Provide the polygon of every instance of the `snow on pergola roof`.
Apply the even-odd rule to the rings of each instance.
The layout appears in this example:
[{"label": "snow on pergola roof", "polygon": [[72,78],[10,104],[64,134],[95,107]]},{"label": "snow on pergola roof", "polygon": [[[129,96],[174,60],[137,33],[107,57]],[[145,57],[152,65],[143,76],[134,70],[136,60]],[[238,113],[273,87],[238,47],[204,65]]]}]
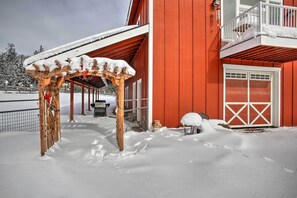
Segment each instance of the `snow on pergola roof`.
[{"label": "snow on pergola roof", "polygon": [[65,81],[75,77],[83,76],[85,78],[88,76],[95,76],[110,80],[116,89],[117,105],[116,126],[117,136],[117,140],[120,151],[123,151],[124,147],[124,81],[129,78],[135,75],[135,71],[125,60],[114,60],[106,58],[92,58],[86,55],[81,55],[83,56],[69,58],[66,60],[40,60],[25,67],[26,69],[26,73],[32,75],[38,82],[39,106],[40,133],[41,155],[44,155],[49,147],[50,148],[61,136],[60,119],[60,108],[59,89]]},{"label": "snow on pergola roof", "polygon": [[70,58],[66,61],[62,60],[54,60],[56,61],[48,60],[40,60],[36,62],[25,67],[26,68],[26,72],[31,74],[34,76],[38,76],[44,78],[50,78],[57,75],[64,76],[72,77],[81,73],[85,72],[89,74],[96,75],[96,74],[106,78],[122,76],[126,79],[130,77],[135,75],[135,71],[126,61],[122,60],[114,60],[107,58],[91,58],[86,55],[82,55],[84,56]]},{"label": "snow on pergola roof", "polygon": [[[79,56],[89,52],[90,51],[95,50],[91,48],[89,51],[80,52],[75,49],[104,39],[105,39],[118,34],[126,32],[130,30],[137,29],[138,25],[132,25],[130,26],[126,26],[118,28],[104,32],[84,38],[64,45],[51,49],[36,55],[30,57],[26,59],[23,63],[24,66],[27,66],[37,61],[45,59],[56,58],[60,58],[62,57],[57,57],[58,55],[71,51],[73,52],[66,54],[67,58],[70,57]],[[143,28],[139,27],[140,30],[136,31],[134,34],[130,32],[129,36],[133,37],[135,33],[136,35],[146,33],[148,32],[147,28]]]}]

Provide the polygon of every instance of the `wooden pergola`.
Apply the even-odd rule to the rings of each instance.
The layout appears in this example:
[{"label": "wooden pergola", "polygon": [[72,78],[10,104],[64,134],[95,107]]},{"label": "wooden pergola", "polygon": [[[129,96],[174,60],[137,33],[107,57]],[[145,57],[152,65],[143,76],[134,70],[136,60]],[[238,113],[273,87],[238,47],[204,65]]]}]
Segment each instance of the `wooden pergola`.
[{"label": "wooden pergola", "polygon": [[43,156],[50,147],[56,142],[61,139],[60,114],[60,110],[59,89],[65,81],[75,77],[82,76],[85,78],[87,76],[96,76],[110,80],[116,89],[116,104],[117,108],[116,121],[116,136],[120,152],[124,149],[124,81],[129,78],[135,75],[135,70],[124,61],[122,60],[113,60],[106,58],[91,58],[85,55],[79,57],[70,58],[66,61],[62,60],[49,61],[45,60],[41,60],[27,66],[26,69],[26,73],[32,75],[38,82],[39,103],[40,135],[41,155]]}]

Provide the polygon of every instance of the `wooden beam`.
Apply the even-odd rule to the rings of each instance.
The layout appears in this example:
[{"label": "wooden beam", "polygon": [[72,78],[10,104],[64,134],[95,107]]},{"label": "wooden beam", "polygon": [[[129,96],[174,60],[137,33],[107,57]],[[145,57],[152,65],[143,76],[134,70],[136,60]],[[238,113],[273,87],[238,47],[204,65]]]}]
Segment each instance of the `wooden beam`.
[{"label": "wooden beam", "polygon": [[81,92],[82,96],[80,97],[82,97],[81,104],[81,115],[85,115],[84,110],[84,89],[85,87],[83,83],[81,87],[82,91]]},{"label": "wooden beam", "polygon": [[116,123],[116,132],[117,140],[120,151],[123,151],[124,147],[124,79],[122,78],[117,80],[116,79],[115,84],[117,93],[116,94],[117,100],[116,105],[117,103]]},{"label": "wooden beam", "polygon": [[51,78],[45,78],[47,79],[43,79],[43,82],[44,86],[48,86],[51,82]]},{"label": "wooden beam", "polygon": [[73,122],[72,121],[74,122],[74,82],[72,81],[70,81],[70,118],[69,122]]},{"label": "wooden beam", "polygon": [[91,111],[90,106],[90,87],[88,87],[88,111]]},{"label": "wooden beam", "polygon": [[49,67],[47,65],[43,64],[44,70],[45,68],[45,73],[49,73]]},{"label": "wooden beam", "polygon": [[98,64],[96,59],[94,59],[93,62],[92,70],[95,72],[97,72],[99,69]]},{"label": "wooden beam", "polygon": [[46,138],[45,123],[45,110],[44,93],[44,86],[42,80],[40,80],[38,81],[38,85],[39,103],[39,110],[40,128],[40,142],[41,152],[41,156],[45,155],[45,154],[47,150],[47,142]]},{"label": "wooden beam", "polygon": [[92,98],[92,103],[94,104],[95,101],[94,100],[95,94],[94,96],[95,88],[92,88],[92,95],[93,93]]},{"label": "wooden beam", "polygon": [[52,111],[55,107],[54,106],[54,96],[53,89],[52,85],[48,85],[50,86],[46,86],[46,94],[49,94],[51,98],[50,101],[50,103],[46,102],[45,103],[46,111],[45,109],[46,115],[46,122],[47,122],[46,126],[47,144],[47,149],[49,149],[54,143],[54,137],[55,129],[54,116]]},{"label": "wooden beam", "polygon": [[58,85],[55,85],[54,89],[55,101],[55,117],[56,133],[56,137],[55,141],[57,141],[61,139],[61,132],[60,115],[60,99],[59,94],[60,94],[59,90]]},{"label": "wooden beam", "polygon": [[57,78],[57,88],[60,88],[63,84],[65,80],[64,76]]},{"label": "wooden beam", "polygon": [[33,64],[33,66],[38,73],[40,70],[39,66],[35,64]]}]

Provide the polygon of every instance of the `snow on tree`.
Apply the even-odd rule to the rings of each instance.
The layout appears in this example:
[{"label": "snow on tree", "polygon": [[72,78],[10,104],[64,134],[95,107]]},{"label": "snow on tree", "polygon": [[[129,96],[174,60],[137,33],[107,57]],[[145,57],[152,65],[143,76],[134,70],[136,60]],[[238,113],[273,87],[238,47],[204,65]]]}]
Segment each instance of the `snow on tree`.
[{"label": "snow on tree", "polygon": [[[25,69],[22,64],[25,59],[29,57],[28,55],[18,54],[14,45],[15,44],[9,43],[7,47],[5,52],[0,53],[0,86],[3,86],[5,81],[8,81],[8,86],[19,86],[21,85],[25,87],[30,87],[31,84],[36,84],[34,78],[29,75],[25,74]],[[39,49],[34,51],[34,54],[37,54],[43,51],[44,51],[44,49],[42,45],[40,45]]]}]

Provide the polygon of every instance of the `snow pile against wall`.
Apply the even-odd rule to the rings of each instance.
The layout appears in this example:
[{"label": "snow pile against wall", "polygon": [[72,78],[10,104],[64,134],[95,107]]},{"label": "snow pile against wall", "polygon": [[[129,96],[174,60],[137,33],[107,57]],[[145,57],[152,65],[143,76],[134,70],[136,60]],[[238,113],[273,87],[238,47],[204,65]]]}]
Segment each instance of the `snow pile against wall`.
[{"label": "snow pile against wall", "polygon": [[[68,73],[85,72],[94,72],[94,66],[98,66],[98,73],[102,73],[106,64],[107,68],[106,68],[109,72],[119,74],[124,72],[126,74],[134,76],[136,72],[135,71],[126,61],[122,60],[114,60],[107,58],[90,58],[89,56],[83,55],[84,56],[71,58],[70,57],[69,61],[59,60],[58,61],[61,66],[61,70],[65,67],[70,67],[70,70],[68,70]],[[55,61],[41,60],[39,60],[34,63],[29,65],[25,67],[27,71],[28,70],[36,70],[35,66],[38,66],[40,71],[45,71],[45,66],[47,66],[48,67],[50,72],[59,67]],[[63,75],[67,75],[67,72],[63,72]]]},{"label": "snow pile against wall", "polygon": [[23,65],[26,66],[35,62],[36,61],[54,56],[69,50],[85,45],[96,41],[101,40],[108,37],[125,31],[130,30],[137,27],[137,25],[132,25],[130,26],[126,26],[118,28],[87,37],[70,43],[51,49],[44,52],[30,57],[24,61]]},{"label": "snow pile against wall", "polygon": [[200,115],[196,113],[190,112],[192,113],[188,113],[183,116],[181,120],[181,123],[185,126],[195,126],[200,127],[202,124],[202,119]]},{"label": "snow pile against wall", "polygon": [[274,38],[279,37],[296,38],[297,38],[297,28],[293,27],[284,27],[268,25],[263,25],[262,28],[264,33]]}]

